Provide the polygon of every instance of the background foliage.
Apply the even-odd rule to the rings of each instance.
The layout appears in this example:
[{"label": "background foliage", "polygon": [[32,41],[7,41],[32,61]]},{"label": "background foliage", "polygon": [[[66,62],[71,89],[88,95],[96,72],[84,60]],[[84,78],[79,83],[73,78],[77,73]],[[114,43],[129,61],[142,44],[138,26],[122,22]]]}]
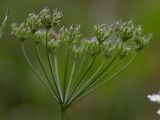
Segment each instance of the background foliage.
[{"label": "background foliage", "polygon": [[160,43],[159,39],[160,33],[159,23],[160,19],[160,1],[158,0],[47,0],[43,1],[37,0],[0,0],[0,21],[2,21],[8,8],[10,11],[9,20],[3,40],[0,43],[0,119],[5,120],[44,120],[59,119],[59,109],[55,101],[41,85],[30,69],[22,54],[19,43],[14,37],[9,35],[11,30],[9,25],[15,20],[20,22],[26,18],[27,14],[35,10],[38,11],[47,6],[51,9],[63,10],[64,16],[63,24],[66,26],[73,24],[82,24],[82,33],[88,36],[92,36],[93,32],[92,25],[99,23],[111,23],[121,18],[127,20],[133,17],[137,23],[141,23],[145,32],[154,32],[154,39],[151,45],[138,55],[138,56],[134,63],[122,74],[112,82],[100,89],[95,93],[90,95],[74,106],[69,111],[67,118],[71,120],[96,120],[98,119],[103,120],[107,119],[112,120],[158,120],[159,116],[155,113],[159,106],[150,103],[146,96],[159,90],[160,79],[160,65],[159,63],[160,57],[159,53],[160,49]]}]

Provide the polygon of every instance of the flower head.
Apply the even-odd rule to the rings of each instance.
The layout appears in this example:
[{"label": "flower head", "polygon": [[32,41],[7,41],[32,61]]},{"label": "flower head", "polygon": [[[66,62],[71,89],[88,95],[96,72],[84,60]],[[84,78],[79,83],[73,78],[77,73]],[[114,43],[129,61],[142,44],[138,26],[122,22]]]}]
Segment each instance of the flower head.
[{"label": "flower head", "polygon": [[155,102],[160,103],[160,94],[151,94],[153,95],[148,95],[148,99],[149,98],[151,102]]},{"label": "flower head", "polygon": [[123,40],[121,41],[125,41],[124,42],[136,36],[141,34],[142,33],[142,29],[141,26],[135,26],[133,22],[133,20],[130,20],[127,22],[118,21],[116,24],[116,29],[118,36]]},{"label": "flower head", "polygon": [[51,19],[51,24],[54,25],[60,25],[61,20],[63,17],[63,15],[61,11],[60,13],[57,9],[53,11]]},{"label": "flower head", "polygon": [[[41,79],[42,82],[51,93],[55,97],[62,107],[66,108],[70,106],[84,95],[88,94],[109,81],[119,74],[122,71],[133,61],[137,53],[149,44],[152,36],[148,35],[146,36],[142,34],[142,30],[141,26],[135,26],[132,20],[125,22],[120,21],[108,26],[104,24],[94,26],[94,33],[93,37],[89,38],[83,38],[83,35],[80,30],[81,26],[79,25],[71,25],[70,27],[66,27],[62,26],[57,27],[55,26],[60,25],[63,14],[57,10],[51,11],[46,7],[38,13],[34,12],[29,14],[26,20],[20,24],[12,24],[12,34],[19,38],[22,42],[28,38],[30,38],[37,44],[34,44],[35,52],[37,59],[46,79]],[[39,78],[41,78],[37,71],[35,71],[34,66],[28,57],[24,46],[22,46],[22,49],[27,61],[28,61],[32,68]],[[126,56],[130,56],[127,62],[123,64],[125,66],[120,65],[120,60],[121,62]],[[39,44],[46,49],[45,52],[40,52],[44,50],[39,50]],[[46,60],[42,59],[42,55],[48,58]],[[123,67],[119,70],[117,69],[118,65]],[[64,64],[59,63],[57,62],[64,61]],[[98,61],[99,58],[105,62]],[[50,69],[50,73],[48,73],[47,69]],[[52,60],[52,55],[54,59],[54,63]],[[43,62],[49,62],[46,64]],[[50,79],[54,81],[52,83]],[[105,59],[109,59],[108,61]],[[75,71],[77,72],[75,75]],[[61,71],[61,73],[58,72]]]},{"label": "flower head", "polygon": [[[156,94],[154,94],[146,96],[150,99],[151,102],[155,102],[160,104],[160,93]],[[157,112],[157,114],[159,114],[160,116],[160,108]]]},{"label": "flower head", "polygon": [[66,28],[62,27],[60,30],[60,39],[66,43],[68,45],[72,44],[73,43],[79,42],[82,36],[82,34],[80,32],[80,25],[72,25],[68,28]]},{"label": "flower head", "polygon": [[28,28],[24,22],[19,25],[19,26],[15,23],[12,24],[12,30],[11,34],[16,36],[22,41],[23,41],[29,37],[31,32],[29,28],[29,26]]},{"label": "flower head", "polygon": [[102,43],[112,34],[113,30],[112,26],[108,26],[108,27],[104,24],[100,24],[102,25],[95,25],[94,28],[95,34],[97,39],[100,44]]},{"label": "flower head", "polygon": [[160,116],[160,108],[157,112],[157,114],[159,114]]},{"label": "flower head", "polygon": [[26,19],[27,23],[26,21],[26,26],[28,26],[32,33],[34,33],[40,29],[42,25],[38,15],[35,13],[30,13],[28,16],[27,21]]}]

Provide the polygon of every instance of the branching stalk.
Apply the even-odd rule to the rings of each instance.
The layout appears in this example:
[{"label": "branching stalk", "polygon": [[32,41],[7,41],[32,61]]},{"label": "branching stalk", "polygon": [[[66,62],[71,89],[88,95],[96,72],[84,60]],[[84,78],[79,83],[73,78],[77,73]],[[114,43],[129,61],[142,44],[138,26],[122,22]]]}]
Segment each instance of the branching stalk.
[{"label": "branching stalk", "polygon": [[109,82],[116,77],[128,67],[134,60],[137,55],[136,53],[134,56],[133,54],[133,56],[128,63],[123,66],[119,71],[115,73],[111,76],[102,82],[98,85],[96,86],[92,89],[85,93],[81,96],[78,96],[75,101],[69,102],[71,103],[67,106],[70,106],[74,104],[83,97],[84,97],[89,94],[93,92],[102,86]]},{"label": "branching stalk", "polygon": [[64,71],[64,80],[63,93],[63,103],[65,103],[66,93],[67,79],[68,68],[69,60],[69,50],[67,50],[66,61]]},{"label": "branching stalk", "polygon": [[33,65],[28,57],[28,55],[26,53],[23,43],[21,43],[22,51],[26,60],[35,74],[39,79],[46,89],[55,97],[58,102],[59,102],[59,101],[58,97],[52,89],[47,85],[38,72]]},{"label": "branching stalk", "polygon": [[94,56],[90,61],[85,72],[84,73],[82,77],[76,86],[71,95],[70,98],[70,100],[80,85],[83,81],[83,80],[87,74],[90,70],[96,58],[96,56]]},{"label": "branching stalk", "polygon": [[66,98],[65,101],[66,99],[65,104],[68,99],[69,92],[71,87],[71,85],[74,75],[76,65],[76,61],[74,61],[72,67],[71,74],[69,80],[69,82],[67,88],[66,94]]},{"label": "branching stalk", "polygon": [[[58,88],[62,95],[61,89],[61,85],[59,77],[59,72],[58,67],[57,56],[55,54],[54,58],[54,62],[55,70],[55,76],[58,87]],[[61,94],[61,98],[63,99],[62,96]]]},{"label": "branching stalk", "polygon": [[[45,66],[43,65],[41,56],[39,50],[39,48],[36,44],[35,47],[36,55],[37,57],[43,72],[47,80],[47,81],[49,84],[51,88],[57,96],[58,96],[49,78],[45,69]],[[58,98],[60,99],[59,96]]]},{"label": "branching stalk", "polygon": [[53,70],[51,60],[51,56],[48,51],[48,36],[47,38],[48,34],[48,32],[46,29],[46,50],[47,58],[49,66],[51,73],[54,83],[57,93],[61,103],[62,103],[62,98],[61,93],[62,95],[61,89],[58,89],[59,84],[58,86],[57,83],[58,82],[56,82]]}]

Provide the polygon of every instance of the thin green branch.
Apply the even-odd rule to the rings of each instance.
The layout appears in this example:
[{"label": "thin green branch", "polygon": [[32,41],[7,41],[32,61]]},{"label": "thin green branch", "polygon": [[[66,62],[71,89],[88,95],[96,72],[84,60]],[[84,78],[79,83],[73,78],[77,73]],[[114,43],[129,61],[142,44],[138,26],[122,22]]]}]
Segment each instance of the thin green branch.
[{"label": "thin green branch", "polygon": [[66,91],[67,81],[67,75],[68,69],[69,55],[69,50],[67,50],[66,60],[64,70],[64,80],[63,93],[63,102],[65,102],[66,95]]},{"label": "thin green branch", "polygon": [[61,89],[58,89],[58,86],[56,81],[55,78],[53,70],[51,61],[51,57],[48,51],[48,36],[47,38],[48,34],[48,32],[46,29],[46,50],[47,58],[49,65],[50,70],[54,83],[57,93],[60,99],[61,104],[62,103],[62,99],[61,94],[62,94]]},{"label": "thin green branch", "polygon": [[[62,93],[60,80],[58,76],[57,78],[57,80],[55,76],[57,75],[54,75],[54,71],[53,67],[51,66],[53,66],[52,62],[51,55],[49,55],[49,59],[51,67],[52,73],[54,76],[54,78],[56,85],[57,89],[58,89],[61,100],[62,103],[63,96],[62,98]],[[56,70],[55,70],[57,74],[59,77],[58,72],[58,68],[57,57],[55,57],[56,60],[55,61],[56,65],[55,63]]]},{"label": "thin green branch", "polygon": [[96,58],[96,56],[94,56],[90,61],[88,65],[86,70],[82,76],[80,80],[73,91],[70,97],[71,99],[73,95],[74,96],[75,93],[80,85],[83,81],[85,77],[90,70]]},{"label": "thin green branch", "polygon": [[[42,62],[42,59],[40,54],[38,45],[34,45],[36,53],[36,55],[38,59],[39,63],[46,78],[48,83],[49,83],[49,84],[51,88],[57,96],[59,95],[57,95],[56,91],[55,91],[53,86],[48,76],[44,66]],[[58,97],[59,98],[60,101],[60,98]]]},{"label": "thin green branch", "polygon": [[71,89],[77,79],[80,72],[84,64],[86,57],[86,55],[84,55],[81,61],[77,71],[73,79],[73,81],[71,85]]},{"label": "thin green branch", "polygon": [[59,72],[58,67],[57,56],[55,54],[54,58],[54,62],[55,70],[55,76],[58,87],[59,90],[61,94],[60,93],[62,101],[63,101],[63,100],[61,88],[61,85],[59,77]]},{"label": "thin green branch", "polygon": [[[71,85],[73,78],[75,70],[76,65],[76,61],[74,61],[72,67],[71,74],[69,80],[69,82],[67,88],[66,95],[66,99],[65,100],[68,100],[68,97]],[[65,101],[65,102],[66,102],[67,101]]]},{"label": "thin green branch", "polygon": [[85,93],[81,96],[78,96],[74,101],[70,102],[71,103],[67,106],[69,106],[74,104],[83,97],[93,92],[97,89],[109,82],[116,77],[128,67],[134,60],[137,54],[133,55],[133,56],[127,64],[124,65],[126,66],[124,66],[117,72],[104,81],[98,85],[96,86],[92,89]]},{"label": "thin green branch", "polygon": [[95,78],[93,82],[92,80],[92,83],[86,90],[92,87],[93,85],[94,87],[94,83],[95,84],[101,80],[103,80],[106,76],[107,78],[107,74],[108,76],[117,66],[120,61],[120,57],[112,67],[111,65],[111,68],[105,73],[100,77],[96,79]]},{"label": "thin green branch", "polygon": [[106,60],[103,61],[103,62],[96,71],[89,79],[85,84],[84,86],[88,84],[92,81],[92,78],[93,80],[96,76],[101,70],[104,66],[106,62]]},{"label": "thin green branch", "polygon": [[77,97],[81,96],[87,89],[87,88],[91,86],[94,82],[95,81],[102,75],[104,74],[102,73],[106,73],[105,72],[114,62],[119,55],[121,51],[122,47],[121,48],[119,51],[108,65],[99,73],[100,74],[96,76],[94,80],[89,83],[85,84],[75,95],[71,98],[70,102],[74,101]]},{"label": "thin green branch", "polygon": [[6,25],[6,23],[8,19],[9,10],[7,10],[7,12],[2,24],[0,27],[0,39],[4,38],[3,37],[3,32]]},{"label": "thin green branch", "polygon": [[28,57],[28,56],[25,50],[23,43],[21,43],[22,51],[26,60],[35,74],[39,79],[46,89],[55,97],[58,102],[59,102],[57,95],[53,92],[55,91],[52,91],[52,90],[45,82],[39,74],[38,72],[33,65]]}]

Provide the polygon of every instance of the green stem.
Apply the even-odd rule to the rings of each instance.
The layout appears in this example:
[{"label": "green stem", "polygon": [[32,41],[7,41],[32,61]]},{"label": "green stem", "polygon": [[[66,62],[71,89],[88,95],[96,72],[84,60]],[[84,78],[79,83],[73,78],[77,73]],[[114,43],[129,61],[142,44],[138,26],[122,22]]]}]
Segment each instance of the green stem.
[{"label": "green stem", "polygon": [[123,45],[122,45],[121,49],[119,51],[108,65],[98,74],[100,75],[97,75],[94,79],[94,80],[89,83],[87,81],[87,84],[86,84],[74,95],[71,99],[69,103],[71,103],[84,93],[96,80],[102,75],[104,74],[107,69],[111,66],[119,55],[122,49]]},{"label": "green stem", "polygon": [[[77,71],[73,79],[73,83],[72,81],[71,88],[73,92],[74,86],[74,84],[77,79],[79,74],[81,70],[84,65],[85,59],[86,59],[86,55],[84,55],[81,61]],[[71,97],[71,96],[70,95],[70,97]]]},{"label": "green stem", "polygon": [[76,65],[76,61],[74,61],[72,67],[70,77],[67,88],[66,93],[65,103],[68,99],[68,96],[69,94],[72,81],[74,74]]},{"label": "green stem", "polygon": [[46,83],[45,82],[38,72],[33,65],[30,60],[25,50],[23,43],[21,43],[22,50],[25,58],[28,63],[35,74],[39,79],[44,86],[46,88],[47,88],[48,91],[55,97],[57,101],[59,101],[57,96],[55,92],[51,89],[49,85]]},{"label": "green stem", "polygon": [[85,93],[81,96],[78,96],[75,101],[73,101],[68,105],[70,106],[74,104],[83,97],[93,92],[97,89],[109,82],[116,77],[128,67],[134,60],[137,54],[133,55],[133,56],[128,63],[124,65],[121,69],[111,76],[96,86],[92,89]]},{"label": "green stem", "polygon": [[[95,61],[96,57],[95,55],[90,61],[88,65],[86,70],[78,83],[70,96],[71,100],[72,98],[76,92],[83,81],[85,77],[92,67]],[[68,100],[67,102],[69,102]]]},{"label": "green stem", "polygon": [[61,109],[61,120],[65,120],[65,116],[67,109],[67,108],[62,106]]},{"label": "green stem", "polygon": [[49,65],[50,70],[54,83],[57,93],[61,103],[62,103],[61,91],[62,90],[58,89],[58,85],[57,84],[59,83],[56,82],[53,70],[52,66],[51,55],[48,51],[48,32],[46,29],[46,50],[47,58]]},{"label": "green stem", "polygon": [[68,69],[69,55],[69,50],[67,50],[66,60],[65,64],[64,73],[64,80],[63,93],[63,102],[65,102],[66,95],[66,91],[67,81],[67,73],[68,75],[67,71],[68,73]]}]

